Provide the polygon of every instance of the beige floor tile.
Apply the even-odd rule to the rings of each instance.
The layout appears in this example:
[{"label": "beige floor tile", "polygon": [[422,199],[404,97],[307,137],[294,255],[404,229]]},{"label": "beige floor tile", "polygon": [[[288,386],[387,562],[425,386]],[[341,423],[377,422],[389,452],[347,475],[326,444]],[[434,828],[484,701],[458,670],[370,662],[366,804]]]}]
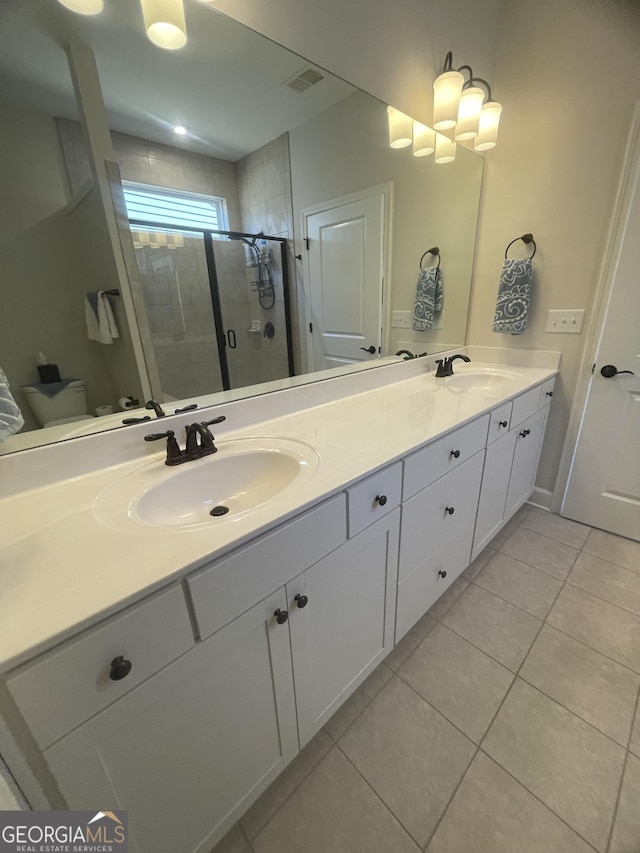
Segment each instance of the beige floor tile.
[{"label": "beige floor tile", "polygon": [[565,585],[547,618],[548,623],[636,672],[640,672],[640,618],[591,595],[573,586]]},{"label": "beige floor tile", "polygon": [[628,739],[640,683],[639,676],[583,644],[545,624],[520,670],[521,677],[625,747]]},{"label": "beige floor tile", "polygon": [[334,744],[325,732],[320,731],[305,747],[242,817],[240,822],[249,839],[254,839],[275,813],[329,751]]},{"label": "beige floor tile", "polygon": [[605,851],[615,806],[625,753],[621,747],[558,704],[518,678],[498,714],[483,744],[483,748],[488,754],[589,842],[600,851]]},{"label": "beige floor tile", "polygon": [[637,853],[640,847],[640,759],[630,753],[628,758],[612,835],[609,853]]},{"label": "beige floor tile", "polygon": [[602,558],[607,561],[614,563],[636,572],[640,573],[640,542],[633,541],[601,530],[592,530],[583,548],[586,552]]},{"label": "beige floor tile", "polygon": [[391,853],[419,853],[419,849],[391,813],[340,751],[338,747],[334,747],[289,799],[253,842],[254,853]]},{"label": "beige floor tile", "polygon": [[475,580],[476,584],[508,601],[523,610],[541,619],[546,617],[562,586],[562,581],[502,553],[498,552],[489,562]]},{"label": "beige floor tile", "polygon": [[337,711],[325,725],[325,729],[334,741],[338,740],[380,690],[392,676],[392,671],[383,663],[378,666],[343,705]]},{"label": "beige floor tile", "polygon": [[251,849],[247,840],[239,824],[236,824],[218,844],[211,853],[251,853]]},{"label": "beige floor tile", "polygon": [[405,680],[449,720],[475,742],[479,743],[489,726],[513,679],[512,673],[443,625],[438,625],[415,651],[401,669],[399,675]]},{"label": "beige floor tile", "polygon": [[590,554],[583,552],[578,558],[568,577],[567,582],[611,603],[636,614],[640,616],[640,574],[629,570]]},{"label": "beige floor tile", "polygon": [[381,691],[341,740],[340,747],[413,837],[422,846],[428,840],[472,758],[475,750],[474,745],[399,678],[394,677]]},{"label": "beige floor tile", "polygon": [[472,584],[445,615],[442,623],[513,671],[517,670],[533,642],[541,624],[539,620],[476,585]]},{"label": "beige floor tile", "polygon": [[591,530],[590,527],[537,508],[532,508],[522,523],[523,526],[549,538],[554,539],[573,548],[580,549],[584,544]]},{"label": "beige floor tile", "polygon": [[483,550],[472,562],[462,575],[466,580],[472,581],[494,555],[496,552],[494,548],[487,546]]},{"label": "beige floor tile", "polygon": [[523,527],[519,527],[500,548],[502,552],[531,566],[562,580],[566,578],[579,552],[575,549]]},{"label": "beige floor tile", "polygon": [[438,621],[442,619],[446,613],[466,589],[469,585],[469,581],[465,578],[461,576],[456,579],[446,591],[429,610],[429,615]]},{"label": "beige floor tile", "polygon": [[633,725],[629,747],[630,750],[640,757],[640,702],[637,708],[634,725]]},{"label": "beige floor tile", "polygon": [[427,849],[428,853],[592,853],[592,848],[581,839],[564,823],[521,785],[487,756],[479,751]]},{"label": "beige floor tile", "polygon": [[397,671],[411,654],[434,627],[437,623],[429,614],[425,614],[407,633],[384,660],[384,664],[393,671]]}]

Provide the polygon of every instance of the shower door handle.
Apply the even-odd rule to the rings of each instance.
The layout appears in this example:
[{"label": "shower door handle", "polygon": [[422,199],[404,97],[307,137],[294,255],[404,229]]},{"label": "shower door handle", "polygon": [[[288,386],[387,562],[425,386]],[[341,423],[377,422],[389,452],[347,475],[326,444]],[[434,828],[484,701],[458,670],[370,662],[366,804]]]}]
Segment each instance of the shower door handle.
[{"label": "shower door handle", "polygon": [[230,349],[235,349],[237,344],[235,331],[232,329],[227,329],[227,344]]}]

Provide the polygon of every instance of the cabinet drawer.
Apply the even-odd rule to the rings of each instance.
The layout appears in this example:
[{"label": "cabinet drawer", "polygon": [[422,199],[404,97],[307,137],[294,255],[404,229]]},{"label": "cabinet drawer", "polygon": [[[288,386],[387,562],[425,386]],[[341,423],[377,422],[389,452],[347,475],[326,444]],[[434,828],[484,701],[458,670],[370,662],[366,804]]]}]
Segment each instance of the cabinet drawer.
[{"label": "cabinet drawer", "polygon": [[404,467],[403,500],[406,500],[448,472],[462,464],[486,445],[489,421],[489,414],[483,416],[444,436],[405,458]]},{"label": "cabinet drawer", "polygon": [[436,544],[455,541],[466,536],[468,531],[473,535],[485,454],[483,450],[471,459],[415,496],[403,505],[398,578],[402,579],[424,560],[425,555],[433,551]]},{"label": "cabinet drawer", "polygon": [[272,592],[331,552],[346,540],[346,517],[345,494],[340,494],[229,556],[220,560],[188,579],[200,636],[207,637],[267,596]]},{"label": "cabinet drawer", "polygon": [[367,478],[353,487],[347,490],[348,522],[348,534],[351,538],[400,504],[402,485],[402,462],[398,462]]},{"label": "cabinet drawer", "polygon": [[508,401],[494,410],[490,413],[490,419],[488,437],[487,443],[490,444],[504,435],[509,431],[512,414],[512,401]]},{"label": "cabinet drawer", "polygon": [[549,405],[553,397],[554,387],[557,378],[554,376],[544,382],[540,387],[539,408]]},{"label": "cabinet drawer", "polygon": [[[126,693],[186,651],[195,643],[182,587],[173,588],[131,609],[73,640],[19,671],[7,680],[7,687],[30,728],[37,743],[44,748]],[[110,679],[111,662],[120,655],[133,664],[129,674],[120,680]]]},{"label": "cabinet drawer", "polygon": [[517,426],[537,411],[540,398],[540,385],[530,389],[517,397],[513,400],[513,404],[511,422],[511,428]]},{"label": "cabinet drawer", "polygon": [[467,567],[469,564],[473,527],[457,540],[440,545],[427,557],[405,578],[398,584],[395,639],[396,645],[409,630],[429,609]]}]

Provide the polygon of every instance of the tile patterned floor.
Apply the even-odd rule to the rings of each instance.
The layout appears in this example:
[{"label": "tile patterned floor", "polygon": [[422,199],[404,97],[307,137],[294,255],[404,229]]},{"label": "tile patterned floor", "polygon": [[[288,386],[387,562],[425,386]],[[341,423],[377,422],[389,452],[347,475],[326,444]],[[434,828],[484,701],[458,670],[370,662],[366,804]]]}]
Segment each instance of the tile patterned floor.
[{"label": "tile patterned floor", "polygon": [[447,853],[640,853],[640,544],[592,529],[532,507],[524,507],[338,712],[216,848],[217,853]]}]

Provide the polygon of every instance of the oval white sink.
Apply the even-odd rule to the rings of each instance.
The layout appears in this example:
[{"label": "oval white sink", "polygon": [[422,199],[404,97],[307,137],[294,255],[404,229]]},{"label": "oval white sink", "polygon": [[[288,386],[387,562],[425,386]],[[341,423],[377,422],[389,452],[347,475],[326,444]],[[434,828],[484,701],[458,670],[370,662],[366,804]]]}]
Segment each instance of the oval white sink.
[{"label": "oval white sink", "polygon": [[493,368],[471,368],[462,370],[452,376],[445,379],[446,384],[453,388],[471,390],[491,391],[499,389],[506,385],[515,381],[520,378],[519,374],[512,371]]},{"label": "oval white sink", "polygon": [[228,520],[237,519],[275,499],[315,470],[318,460],[316,452],[306,444],[294,440],[278,438],[249,439],[216,442],[219,450],[216,454],[173,467],[164,466],[157,459],[125,477],[98,497],[94,504],[94,512],[101,521],[119,527],[128,521],[175,531],[211,528]]}]

